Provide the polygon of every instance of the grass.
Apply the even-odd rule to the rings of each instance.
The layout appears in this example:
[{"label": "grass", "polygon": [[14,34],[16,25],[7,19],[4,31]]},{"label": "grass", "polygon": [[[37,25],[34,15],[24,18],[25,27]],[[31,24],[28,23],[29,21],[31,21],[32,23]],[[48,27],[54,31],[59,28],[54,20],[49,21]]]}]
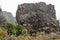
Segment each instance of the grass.
[{"label": "grass", "polygon": [[36,35],[36,36],[23,35],[20,35],[16,37],[17,36],[11,35],[9,36],[8,34],[7,36],[7,32],[2,30],[1,28],[0,31],[1,29],[0,34],[0,40],[10,40],[8,39],[15,40],[60,40],[60,34],[54,34],[56,35],[48,34],[43,34],[38,32]]},{"label": "grass", "polygon": [[[47,34],[39,32],[37,32],[36,36],[32,36],[28,35],[28,31],[24,28],[22,27],[24,26],[18,25],[17,26],[16,30],[14,27],[14,29],[11,27],[14,26],[10,24],[6,27],[8,27],[8,29],[13,29],[12,31],[14,33],[12,35],[8,35],[7,29],[3,28],[4,27],[0,27],[0,40],[60,40],[60,34],[56,33]],[[16,37],[16,33],[15,35],[16,31],[19,31],[22,30],[21,33],[21,35],[17,36]],[[22,36],[22,34],[23,34],[23,35]],[[25,35],[24,36],[24,34],[25,34]]]}]

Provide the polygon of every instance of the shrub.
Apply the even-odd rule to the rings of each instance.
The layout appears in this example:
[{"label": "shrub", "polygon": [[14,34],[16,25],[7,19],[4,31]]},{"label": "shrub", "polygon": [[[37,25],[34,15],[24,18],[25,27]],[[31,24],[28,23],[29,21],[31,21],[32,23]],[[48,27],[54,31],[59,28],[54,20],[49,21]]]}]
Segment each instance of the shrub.
[{"label": "shrub", "polygon": [[21,25],[16,25],[17,34],[19,35],[20,34],[25,35],[23,34],[28,34],[27,29],[26,29]]},{"label": "shrub", "polygon": [[12,35],[12,31],[14,27],[14,25],[10,23],[7,23],[6,27],[8,34],[8,35]]},{"label": "shrub", "polygon": [[14,25],[10,23],[7,23],[6,28],[10,30],[12,30],[14,27]]},{"label": "shrub", "polygon": [[25,26],[19,25],[14,26],[13,24],[9,23],[7,23],[6,28],[8,31],[7,30],[8,34],[8,35],[12,35],[12,34],[16,36],[19,36],[20,34],[25,35],[23,34],[28,34],[27,28],[26,30],[24,27]]},{"label": "shrub", "polygon": [[21,31],[25,28],[21,25],[16,25],[16,30]]}]

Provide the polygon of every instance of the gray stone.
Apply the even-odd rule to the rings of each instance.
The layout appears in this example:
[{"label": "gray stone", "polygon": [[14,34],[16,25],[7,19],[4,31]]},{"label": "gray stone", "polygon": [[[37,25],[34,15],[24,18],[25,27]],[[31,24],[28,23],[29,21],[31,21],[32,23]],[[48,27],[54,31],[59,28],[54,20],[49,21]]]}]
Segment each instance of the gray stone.
[{"label": "gray stone", "polygon": [[60,25],[60,19],[59,21],[59,27]]},{"label": "gray stone", "polygon": [[4,16],[0,16],[0,27],[5,27],[7,23],[7,21],[5,17]]},{"label": "gray stone", "polygon": [[[16,20],[13,16],[12,13],[4,11],[1,11],[0,14],[0,16],[6,17],[4,18],[8,21],[7,22],[15,25],[16,24]],[[1,21],[1,20],[0,19],[0,21]]]},{"label": "gray stone", "polygon": [[[46,31],[48,33],[48,31],[51,32],[51,31],[55,31],[55,32],[58,30],[59,25],[58,25],[58,21],[56,20],[56,12],[55,11],[54,5],[51,4],[48,5],[45,3],[44,2],[40,2],[40,3],[25,3],[25,4],[18,5],[18,8],[16,12],[16,20],[17,20],[18,24],[24,25],[23,24],[30,24],[30,25],[33,25],[31,27],[33,30],[36,30],[36,31]],[[48,28],[48,29],[44,30],[44,27]],[[53,28],[53,30],[51,30]],[[47,30],[49,30],[47,31]],[[29,28],[29,27],[28,28]]]},{"label": "gray stone", "polygon": [[11,23],[15,25],[16,24],[16,20],[13,16],[11,12],[2,11],[3,16],[6,17],[7,21],[10,23]]}]

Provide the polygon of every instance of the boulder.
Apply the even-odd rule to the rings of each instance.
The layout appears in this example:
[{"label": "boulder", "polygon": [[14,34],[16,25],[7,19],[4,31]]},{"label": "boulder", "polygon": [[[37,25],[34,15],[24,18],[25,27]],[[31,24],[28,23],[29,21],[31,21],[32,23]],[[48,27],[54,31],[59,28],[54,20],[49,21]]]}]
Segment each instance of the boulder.
[{"label": "boulder", "polygon": [[[40,3],[24,3],[24,4],[18,5],[18,8],[16,12],[16,19],[18,24],[23,25],[23,24],[27,24],[25,25],[27,29],[28,28],[29,30],[32,29],[37,31],[44,31],[46,32],[49,33],[53,31],[53,32],[56,32],[58,30],[58,27],[59,27],[57,20],[56,20],[56,12],[55,11],[54,5],[51,4],[47,5],[46,3],[43,2],[40,2]],[[27,25],[30,24],[31,26],[26,26]],[[29,28],[31,28],[29,29]],[[45,28],[47,28],[45,29]],[[48,30],[48,31],[47,30]]]}]

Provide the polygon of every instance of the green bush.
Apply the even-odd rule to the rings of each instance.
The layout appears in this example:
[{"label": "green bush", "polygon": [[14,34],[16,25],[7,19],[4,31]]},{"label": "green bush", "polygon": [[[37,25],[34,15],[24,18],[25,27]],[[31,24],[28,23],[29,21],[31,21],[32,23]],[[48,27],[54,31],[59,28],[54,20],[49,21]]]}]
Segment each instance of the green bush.
[{"label": "green bush", "polygon": [[21,25],[16,25],[16,29],[17,31],[21,31],[25,28]]},{"label": "green bush", "polygon": [[14,25],[10,23],[7,23],[6,26],[7,31],[8,35],[12,35],[12,31],[14,27]]},{"label": "green bush", "polygon": [[19,25],[14,26],[13,24],[9,23],[7,23],[6,28],[8,30],[8,34],[11,35],[12,34],[16,36],[18,33],[18,35],[22,34],[23,35],[29,33],[26,31],[28,30],[23,27],[25,26]]},{"label": "green bush", "polygon": [[10,23],[7,23],[6,28],[10,30],[12,30],[14,27],[14,25]]},{"label": "green bush", "polygon": [[26,29],[21,25],[16,25],[16,29],[19,33],[20,31],[22,35],[29,33],[27,31],[27,29]]}]

